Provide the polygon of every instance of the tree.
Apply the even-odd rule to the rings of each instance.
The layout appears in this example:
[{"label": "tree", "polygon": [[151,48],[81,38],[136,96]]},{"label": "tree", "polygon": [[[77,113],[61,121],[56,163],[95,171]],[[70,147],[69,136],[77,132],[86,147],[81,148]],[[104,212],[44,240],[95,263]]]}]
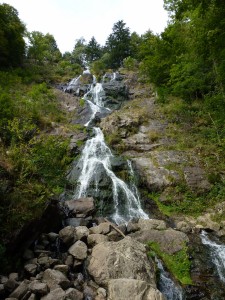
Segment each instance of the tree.
[{"label": "tree", "polygon": [[78,39],[77,39],[73,50],[72,53],[72,62],[75,63],[82,65],[80,66],[85,66],[86,62],[86,53],[85,55],[86,49],[86,42],[84,38],[82,37]]},{"label": "tree", "polygon": [[106,51],[110,53],[111,68],[117,68],[121,66],[124,58],[130,56],[130,50],[131,52],[130,46],[130,42],[131,38],[130,31],[128,27],[124,27],[127,25],[121,20],[116,23],[115,23],[113,27],[113,31],[109,36],[106,42],[106,46],[108,51]]},{"label": "tree", "polygon": [[136,58],[136,59],[138,58],[139,48],[142,41],[142,38],[135,32],[134,31],[131,35],[130,40],[130,55],[132,58]]},{"label": "tree", "polygon": [[169,76],[170,68],[172,63],[173,57],[171,49],[172,46],[170,42],[164,40],[161,36],[155,35],[150,31],[148,31],[142,36],[142,40],[139,47],[138,58],[141,61],[140,66],[140,70],[143,75],[152,83],[156,84],[158,86],[167,84],[169,80]]},{"label": "tree", "polygon": [[[214,91],[220,90],[220,93],[224,94],[225,82],[225,41],[224,37],[225,27],[225,5],[224,1],[212,0],[205,1],[205,0],[198,1],[194,0],[164,0],[165,7],[170,11],[171,17],[170,28],[175,29],[173,33],[173,47],[176,58],[175,64],[171,67],[171,76],[170,83],[175,94],[186,97],[188,93],[189,98],[203,96]],[[165,30],[168,32],[168,28]]]},{"label": "tree", "polygon": [[102,54],[102,52],[100,44],[98,44],[95,38],[96,37],[92,37],[88,44],[87,45],[85,49],[86,60],[90,63],[91,62],[93,62],[100,58]]},{"label": "tree", "polygon": [[40,63],[47,62],[53,63],[51,62],[58,62],[62,56],[60,51],[59,50],[56,42],[53,36],[54,35],[52,35],[48,33],[45,35],[42,33],[38,31],[34,31],[30,33],[28,33],[28,37],[30,45],[29,44],[28,51],[28,58],[32,58]]},{"label": "tree", "polygon": [[25,33],[25,26],[18,17],[18,13],[16,9],[11,6],[7,4],[0,4],[0,65],[6,67],[13,66],[17,66],[21,64],[25,53],[25,43],[23,37]]}]

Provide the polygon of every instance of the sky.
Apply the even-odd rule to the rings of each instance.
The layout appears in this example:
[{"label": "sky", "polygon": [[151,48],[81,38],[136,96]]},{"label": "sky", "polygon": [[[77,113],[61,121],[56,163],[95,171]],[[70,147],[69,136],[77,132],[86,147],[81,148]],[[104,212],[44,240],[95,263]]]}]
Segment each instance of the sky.
[{"label": "sky", "polygon": [[104,45],[107,38],[112,32],[113,24],[122,19],[130,29],[131,33],[135,31],[140,35],[145,33],[149,29],[156,33],[162,32],[166,26],[168,18],[167,13],[163,8],[163,0],[75,0],[5,0],[0,2],[9,4],[18,10],[20,20],[24,22],[28,31],[39,31],[44,34],[49,33],[53,35],[61,52],[72,51],[77,39],[83,37],[88,43],[93,35],[99,44]]}]

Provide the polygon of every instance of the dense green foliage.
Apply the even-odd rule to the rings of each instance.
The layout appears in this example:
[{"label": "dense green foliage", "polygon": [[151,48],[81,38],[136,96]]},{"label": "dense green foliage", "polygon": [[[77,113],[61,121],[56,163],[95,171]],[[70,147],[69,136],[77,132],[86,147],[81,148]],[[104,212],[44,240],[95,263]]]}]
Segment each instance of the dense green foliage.
[{"label": "dense green foliage", "polygon": [[44,83],[26,83],[29,75],[30,81],[34,80],[26,70],[16,69],[13,71],[0,71],[0,86],[1,90],[0,99],[1,110],[0,127],[0,203],[0,214],[1,238],[11,237],[5,233],[11,234],[16,228],[18,230],[24,223],[40,215],[45,207],[47,202],[52,196],[57,195],[62,191],[65,184],[65,172],[71,160],[68,154],[68,138],[62,136],[48,135],[52,128],[52,124],[65,123],[66,119],[51,88]]},{"label": "dense green foliage", "polygon": [[53,36],[49,33],[45,35],[40,32],[36,31],[32,31],[34,32],[28,33],[29,45],[27,56],[28,58],[33,59],[39,63],[50,62],[50,63],[59,61],[61,57],[61,54],[59,50],[56,42]]},{"label": "dense green foliage", "polygon": [[23,57],[25,53],[25,43],[23,39],[25,32],[25,27],[19,18],[17,10],[11,6],[7,4],[0,4],[0,66],[2,67],[17,66],[21,64]]}]

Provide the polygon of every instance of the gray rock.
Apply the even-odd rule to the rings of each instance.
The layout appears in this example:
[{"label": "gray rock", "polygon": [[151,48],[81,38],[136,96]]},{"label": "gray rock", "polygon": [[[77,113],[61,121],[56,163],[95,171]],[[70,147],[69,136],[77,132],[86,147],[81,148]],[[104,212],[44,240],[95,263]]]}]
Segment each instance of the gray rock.
[{"label": "gray rock", "polygon": [[155,286],[155,282],[154,265],[152,261],[148,259],[144,245],[140,243],[129,237],[127,237],[122,240],[118,242],[104,242],[97,245],[93,248],[88,267],[89,274],[93,277],[96,283],[103,286],[107,286],[107,284],[110,279],[127,278],[131,278],[146,281]]},{"label": "gray rock", "polygon": [[83,242],[79,240],[80,241],[78,241],[73,245],[69,248],[68,252],[76,258],[76,259],[83,260],[87,257],[87,245]]},{"label": "gray rock", "polygon": [[64,262],[67,266],[71,267],[73,264],[73,256],[72,255],[68,255],[65,260]]},{"label": "gray rock", "polygon": [[25,271],[31,276],[35,276],[37,272],[37,265],[35,264],[26,264],[24,267]]},{"label": "gray rock", "polygon": [[184,221],[179,221],[181,222],[177,222],[176,226],[177,230],[181,231],[185,233],[190,233],[192,231],[192,227],[188,223]]},{"label": "gray rock", "polygon": [[166,168],[155,163],[154,158],[148,157],[139,157],[137,158],[133,158],[133,160],[132,160],[135,164],[137,170],[141,176],[142,176],[143,180],[149,189],[154,190],[161,190],[166,187],[171,185],[180,180],[180,176],[176,171],[172,170],[167,170]]},{"label": "gray rock", "polygon": [[144,281],[132,279],[127,279],[124,278],[120,279],[114,279],[109,281],[108,286],[108,300],[125,300],[129,299],[142,300],[164,300],[164,298],[162,294],[156,289],[152,287]]},{"label": "gray rock", "polygon": [[95,299],[96,295],[97,295],[96,288],[92,286],[85,284],[84,283],[84,287],[83,291],[85,299]]},{"label": "gray rock", "polygon": [[65,291],[65,298],[63,299],[68,300],[82,300],[84,299],[83,294],[84,293],[82,293],[76,289],[72,288],[69,288],[69,289]]},{"label": "gray rock", "polygon": [[3,295],[5,291],[4,286],[4,284],[0,284],[0,295]]},{"label": "gray rock", "polygon": [[32,293],[40,295],[46,295],[48,292],[48,287],[46,283],[43,283],[37,280],[35,280],[31,282],[29,286],[29,289]]},{"label": "gray rock", "polygon": [[38,258],[38,264],[42,266],[43,269],[46,269],[50,267],[52,263],[52,258],[48,256],[47,257],[44,253],[44,255]]},{"label": "gray rock", "polygon": [[37,300],[37,296],[35,294],[31,294],[29,298],[27,299],[30,300]]},{"label": "gray rock", "polygon": [[143,300],[166,300],[163,294],[158,290],[157,290],[154,288],[150,286]]},{"label": "gray rock", "polygon": [[56,288],[59,286],[63,288],[64,289],[68,288],[70,286],[70,282],[67,278],[62,272],[55,270],[48,269],[44,271],[43,276],[43,282],[45,282],[51,290]]},{"label": "gray rock", "polygon": [[55,242],[59,235],[59,234],[53,232],[49,232],[51,233],[48,233],[48,237],[51,242]]},{"label": "gray rock", "polygon": [[12,279],[8,279],[6,283],[4,285],[5,290],[9,291],[10,292],[11,292],[16,288],[20,285],[19,284],[16,280]]},{"label": "gray rock", "polygon": [[18,299],[22,299],[28,291],[28,287],[30,282],[31,281],[25,280],[9,295],[9,297]]},{"label": "gray rock", "polygon": [[92,234],[108,234],[110,231],[110,224],[107,222],[103,222],[105,223],[101,223],[97,226],[91,227],[89,230],[91,235]]},{"label": "gray rock", "polygon": [[211,189],[211,185],[208,180],[206,174],[202,168],[198,167],[193,167],[189,166],[184,169],[184,176],[188,186],[193,190],[196,191],[201,192],[205,192]]},{"label": "gray rock", "polygon": [[1,284],[5,284],[8,280],[9,278],[6,276],[0,275],[0,282]]},{"label": "gray rock", "polygon": [[155,230],[155,229],[139,231],[131,234],[129,235],[131,236],[140,242],[141,242],[145,243],[150,241],[158,243],[160,247],[161,251],[165,252],[169,254],[173,254],[181,250],[184,246],[189,240],[186,234],[182,232],[169,228],[170,229],[162,230]]},{"label": "gray rock", "polygon": [[81,240],[85,238],[89,235],[89,229],[85,226],[79,226],[75,228],[75,232],[77,240]]},{"label": "gray rock", "polygon": [[65,295],[65,293],[63,289],[61,288],[57,288],[55,289],[50,291],[50,293],[43,297],[41,297],[41,300],[60,300],[64,299]]},{"label": "gray rock", "polygon": [[76,199],[68,201],[65,202],[65,204],[68,208],[69,210],[75,214],[82,214],[86,216],[91,215],[95,209],[94,200],[92,197],[87,197],[89,198],[84,198]]},{"label": "gray rock", "polygon": [[63,274],[67,274],[69,269],[68,265],[56,265],[55,264],[54,269],[59,271],[63,273]]},{"label": "gray rock", "polygon": [[18,273],[12,273],[9,275],[9,279],[11,279],[17,281],[18,281],[19,277]]},{"label": "gray rock", "polygon": [[61,230],[59,232],[59,236],[62,241],[67,245],[69,246],[73,244],[76,240],[75,229],[73,226],[69,226],[65,227]]},{"label": "gray rock", "polygon": [[94,246],[102,242],[104,242],[108,241],[108,237],[102,234],[90,234],[88,237],[87,242],[89,246]]},{"label": "gray rock", "polygon": [[105,289],[100,287],[100,288],[97,289],[97,294],[100,295],[101,295],[106,298],[107,294],[106,290]]},{"label": "gray rock", "polygon": [[138,223],[139,228],[142,230],[152,230],[150,229],[164,230],[166,229],[166,225],[165,221],[161,220],[151,219],[140,219]]},{"label": "gray rock", "polygon": [[139,228],[139,227],[137,223],[129,222],[128,221],[127,228],[127,233],[135,232],[140,229]]}]

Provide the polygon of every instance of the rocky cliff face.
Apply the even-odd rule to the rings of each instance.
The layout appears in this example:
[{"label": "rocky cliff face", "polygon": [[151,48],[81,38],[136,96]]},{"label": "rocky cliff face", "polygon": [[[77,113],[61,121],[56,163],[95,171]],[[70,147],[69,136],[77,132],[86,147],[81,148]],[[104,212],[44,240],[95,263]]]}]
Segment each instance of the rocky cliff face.
[{"label": "rocky cliff face", "polygon": [[[191,149],[177,146],[176,135],[172,135],[170,130],[173,125],[160,110],[156,100],[156,96],[150,86],[139,82],[135,74],[118,77],[114,84],[109,75],[105,77],[103,84],[106,95],[105,100],[110,107],[116,110],[101,120],[98,115],[93,122],[99,122],[108,142],[117,152],[131,160],[139,176],[140,185],[146,208],[154,207],[155,211],[150,211],[151,215],[160,215],[162,219],[138,220],[117,227],[103,219],[95,217],[96,200],[90,197],[64,203],[64,228],[59,231],[50,232],[46,231],[28,245],[23,257],[23,265],[19,273],[12,273],[7,276],[0,276],[0,298],[21,299],[70,299],[123,300],[131,299],[150,300],[164,300],[164,297],[157,288],[157,266],[154,260],[146,254],[150,251],[152,256],[157,254],[145,245],[150,242],[154,244],[163,258],[164,254],[173,257],[185,250],[191,263],[191,271],[192,285],[184,284],[183,287],[186,292],[186,299],[219,300],[225,297],[224,285],[219,282],[208,253],[201,243],[198,233],[204,228],[221,238],[225,237],[225,224],[223,217],[225,210],[224,202],[214,206],[215,210],[204,208],[205,211],[197,216],[187,214],[182,209],[173,211],[171,207],[182,207],[188,192],[197,197],[207,194],[212,186],[208,179],[208,171],[203,160]],[[90,113],[86,105],[80,102],[80,95],[84,93],[93,78],[87,76],[87,81],[78,80],[84,87],[78,90],[78,81],[68,91],[76,96],[67,95],[63,102],[64,107],[73,113],[73,123],[85,124]],[[78,156],[89,133],[85,131],[71,135],[70,151]],[[125,161],[121,160],[112,163],[115,170],[122,174]],[[109,184],[103,177],[102,185],[106,191]],[[175,282],[178,280],[175,273],[171,275]],[[146,198],[146,193],[153,196]],[[157,199],[152,198],[157,193]],[[69,185],[68,190],[74,187]]]}]

